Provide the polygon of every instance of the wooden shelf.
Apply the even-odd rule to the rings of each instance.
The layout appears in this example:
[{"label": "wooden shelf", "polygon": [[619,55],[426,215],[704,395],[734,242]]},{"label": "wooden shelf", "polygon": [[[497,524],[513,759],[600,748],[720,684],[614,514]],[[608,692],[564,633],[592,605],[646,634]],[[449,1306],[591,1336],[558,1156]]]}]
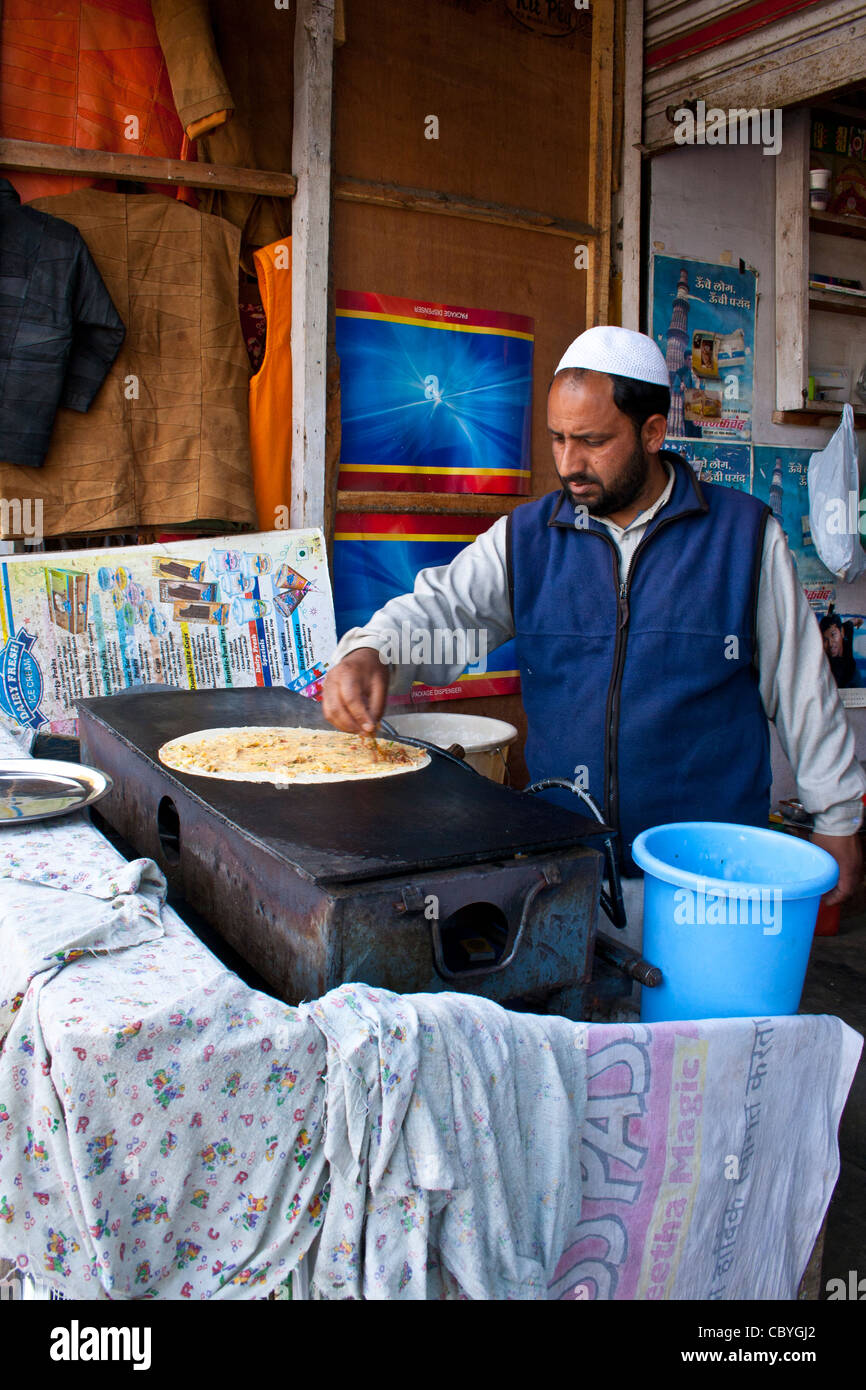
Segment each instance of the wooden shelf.
[{"label": "wooden shelf", "polygon": [[824,234],[866,240],[866,218],[851,216],[843,216],[827,213],[811,211],[809,215],[809,224],[812,231]]},{"label": "wooden shelf", "polygon": [[337,496],[337,510],[342,512],[431,513],[446,513],[462,515],[505,515],[523,503],[532,500],[531,496],[404,492],[384,492],[339,490]]},{"label": "wooden shelf", "polygon": [[427,189],[421,189],[336,175],[334,182],[334,197],[338,200],[435,214],[540,232],[572,239],[594,239],[600,236],[599,230],[588,223],[563,219],[539,211],[491,203]]},{"label": "wooden shelf", "polygon": [[858,316],[866,316],[866,298],[859,298],[855,299],[836,294],[829,290],[821,291],[810,289],[808,298],[810,308],[816,310]]},{"label": "wooden shelf", "polygon": [[[835,428],[841,418],[843,405],[833,402],[811,402],[799,408],[772,411],[772,423],[779,425],[790,425],[814,428]],[[856,428],[866,428],[866,411],[854,407],[854,422]]]},{"label": "wooden shelf", "polygon": [[292,174],[165,158],[116,153],[13,139],[0,139],[0,168],[49,174],[69,174],[112,180],[179,185],[201,189],[213,189],[287,198],[295,196],[297,181]]}]

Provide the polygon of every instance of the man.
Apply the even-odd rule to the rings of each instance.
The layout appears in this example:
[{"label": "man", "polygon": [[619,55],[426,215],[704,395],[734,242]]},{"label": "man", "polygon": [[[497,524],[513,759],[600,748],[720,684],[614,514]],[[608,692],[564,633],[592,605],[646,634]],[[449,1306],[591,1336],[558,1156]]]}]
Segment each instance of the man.
[{"label": "man", "polygon": [[850,619],[844,624],[835,610],[835,605],[831,603],[825,616],[820,619],[819,626],[822,636],[825,653],[832,673],[838,687],[843,688],[857,687],[861,684],[853,652],[853,639],[854,629],[861,627],[862,619]]},{"label": "man", "polygon": [[815,814],[814,840],[837,859],[841,876],[827,903],[844,900],[860,881],[859,827],[866,781],[824,652],[819,628],[802,594],[784,533],[761,500],[733,489],[700,483],[684,459],[663,449],[670,398],[666,362],[651,338],[620,328],[598,326],[577,337],[559,364],[549,393],[548,420],[560,490],[518,508],[460,553],[449,566],[420,572],[413,594],[397,598],[341,640],[324,686],[323,713],[340,730],[372,732],[384,709],[389,686],[406,689],[413,679],[444,686],[458,675],[456,667],[387,667],[379,655],[407,620],[413,632],[486,630],[488,649],[515,636],[528,726],[526,758],[533,780],[550,776],[579,777],[620,832],[622,867],[635,876],[630,847],[637,832],[653,824],[692,819],[767,825],[771,781],[768,720],[773,720],[797,778],[802,804]]}]

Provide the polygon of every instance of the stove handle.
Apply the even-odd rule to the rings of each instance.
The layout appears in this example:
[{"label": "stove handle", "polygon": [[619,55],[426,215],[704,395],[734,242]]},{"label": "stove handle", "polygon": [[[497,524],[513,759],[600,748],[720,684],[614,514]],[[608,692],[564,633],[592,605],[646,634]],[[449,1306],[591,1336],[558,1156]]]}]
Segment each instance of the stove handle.
[{"label": "stove handle", "polygon": [[469,979],[484,978],[501,972],[509,966],[515,957],[521,943],[531,908],[543,889],[561,882],[561,873],[557,865],[553,864],[543,868],[538,881],[530,886],[524,897],[520,920],[510,949],[504,958],[492,966],[486,966],[454,972],[445,963],[438,917],[431,922],[431,927],[434,967],[440,978],[447,982],[461,982]]}]

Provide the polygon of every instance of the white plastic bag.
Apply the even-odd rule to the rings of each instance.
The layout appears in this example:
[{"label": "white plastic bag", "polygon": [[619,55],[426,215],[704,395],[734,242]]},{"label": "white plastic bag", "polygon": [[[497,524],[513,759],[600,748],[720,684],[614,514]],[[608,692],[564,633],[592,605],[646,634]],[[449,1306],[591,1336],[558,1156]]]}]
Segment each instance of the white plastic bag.
[{"label": "white plastic bag", "polygon": [[845,404],[841,423],[824,449],[811,455],[808,472],[809,513],[812,538],[821,560],[832,573],[845,582],[854,581],[866,567],[866,558],[860,540],[860,487],[853,411],[850,404]]}]

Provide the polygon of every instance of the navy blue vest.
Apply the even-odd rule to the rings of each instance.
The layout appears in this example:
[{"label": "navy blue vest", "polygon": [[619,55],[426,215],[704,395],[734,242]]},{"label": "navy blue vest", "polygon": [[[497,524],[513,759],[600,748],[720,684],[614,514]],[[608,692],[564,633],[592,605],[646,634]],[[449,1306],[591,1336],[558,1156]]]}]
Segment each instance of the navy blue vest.
[{"label": "navy blue vest", "polygon": [[[634,555],[626,586],[620,585],[617,550],[607,530],[592,518],[576,518],[571,498],[562,490],[514,510],[508,525],[508,563],[522,696],[528,719],[526,758],[532,781],[551,776],[574,778],[576,769],[586,769],[583,782],[620,833],[623,872],[637,873],[629,851],[635,836],[646,827],[671,821],[711,820],[760,825],[767,824],[771,775],[768,727],[759,692],[755,656],[756,606],[767,506],[736,489],[701,483],[679,455],[665,454],[677,471],[671,499],[650,522]],[[571,793],[550,792],[550,799],[578,810]]]}]

